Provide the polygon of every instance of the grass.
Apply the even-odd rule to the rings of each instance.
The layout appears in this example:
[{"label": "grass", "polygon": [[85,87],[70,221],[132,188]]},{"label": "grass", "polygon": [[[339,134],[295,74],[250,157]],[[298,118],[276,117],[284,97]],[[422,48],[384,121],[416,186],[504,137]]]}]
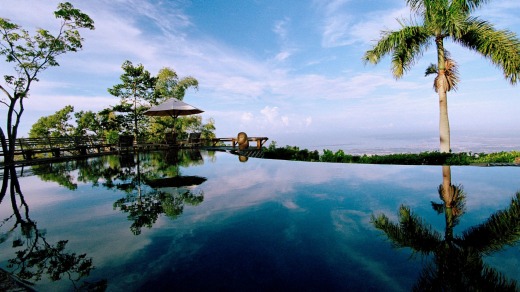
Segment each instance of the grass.
[{"label": "grass", "polygon": [[441,153],[437,151],[427,152],[423,152],[415,154],[411,153],[399,154],[377,155],[350,155],[341,150],[334,152],[330,150],[324,150],[321,155],[317,150],[311,151],[294,146],[276,147],[276,143],[274,142],[264,149],[264,158],[301,161],[322,162],[351,163],[378,164],[422,165],[474,165],[478,164],[482,165],[491,164],[520,164],[520,151],[503,152],[493,153],[468,153],[464,152],[458,153]]}]

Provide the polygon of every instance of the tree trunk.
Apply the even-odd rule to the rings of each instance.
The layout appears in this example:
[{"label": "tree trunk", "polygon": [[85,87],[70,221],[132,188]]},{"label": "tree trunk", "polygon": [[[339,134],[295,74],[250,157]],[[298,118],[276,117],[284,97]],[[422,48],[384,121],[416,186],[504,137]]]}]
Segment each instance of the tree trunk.
[{"label": "tree trunk", "polygon": [[442,200],[444,201],[445,209],[445,222],[446,220],[445,237],[446,241],[451,241],[453,238],[453,213],[452,206],[453,208],[454,190],[452,187],[451,180],[451,167],[448,165],[443,165],[442,168],[443,179],[442,186]]},{"label": "tree trunk", "polygon": [[450,140],[450,131],[448,113],[447,97],[447,93],[444,86],[439,87],[439,114],[440,112],[439,119],[439,123],[440,145],[440,153],[448,153],[451,151]]},{"label": "tree trunk", "polygon": [[440,111],[439,122],[440,148],[440,153],[449,153],[451,149],[450,144],[450,132],[448,115],[447,94],[448,87],[447,80],[445,73],[446,68],[445,65],[445,52],[443,44],[443,40],[442,36],[438,36],[436,40],[438,63],[437,62],[438,70],[438,74],[435,86],[439,96],[439,107]]}]

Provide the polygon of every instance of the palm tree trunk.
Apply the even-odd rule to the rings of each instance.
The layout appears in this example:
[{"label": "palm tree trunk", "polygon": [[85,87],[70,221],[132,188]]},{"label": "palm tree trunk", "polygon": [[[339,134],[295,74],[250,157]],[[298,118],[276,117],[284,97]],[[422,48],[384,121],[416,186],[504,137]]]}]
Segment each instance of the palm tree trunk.
[{"label": "palm tree trunk", "polygon": [[448,87],[447,80],[445,73],[446,69],[445,64],[445,52],[443,44],[443,37],[439,35],[436,39],[437,52],[438,60],[438,74],[435,85],[439,96],[439,114],[440,112],[439,121],[440,149],[440,153],[449,153],[451,149],[450,144],[450,132],[448,115],[447,94]]},{"label": "palm tree trunk", "polygon": [[439,121],[440,147],[440,153],[448,153],[451,151],[450,142],[450,131],[448,113],[447,97],[447,93],[444,86],[439,87],[439,114],[440,112]]},{"label": "palm tree trunk", "polygon": [[443,179],[442,186],[442,199],[445,205],[445,222],[446,220],[445,237],[446,241],[451,241],[453,238],[453,213],[452,209],[454,197],[454,190],[452,189],[451,176],[451,167],[448,165],[443,165],[442,168]]}]

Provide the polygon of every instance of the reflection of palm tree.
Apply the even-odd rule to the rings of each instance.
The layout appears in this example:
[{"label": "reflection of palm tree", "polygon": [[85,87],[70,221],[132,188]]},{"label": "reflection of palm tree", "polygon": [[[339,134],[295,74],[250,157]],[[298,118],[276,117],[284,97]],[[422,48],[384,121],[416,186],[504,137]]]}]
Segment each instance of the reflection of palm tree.
[{"label": "reflection of palm tree", "polygon": [[433,230],[416,215],[412,213],[409,207],[402,205],[399,209],[399,223],[390,222],[389,218],[383,214],[372,216],[371,221],[377,229],[382,230],[392,242],[395,247],[408,247],[424,255],[433,254],[433,260],[423,271],[415,287],[416,290],[455,291],[471,290],[488,291],[517,291],[516,282],[506,280],[504,276],[484,263],[482,259],[483,255],[488,255],[501,249],[506,245],[514,245],[520,238],[520,192],[518,192],[507,209],[495,213],[485,222],[464,232],[461,236],[453,236],[453,228],[458,224],[460,217],[464,214],[465,202],[465,195],[461,186],[455,186],[451,184],[451,175],[449,166],[444,166],[443,171],[443,183],[439,187],[439,194],[442,204],[432,202],[432,208],[440,214],[445,213],[446,225],[444,237],[438,232]]},{"label": "reflection of palm tree", "polygon": [[[45,238],[45,234],[38,229],[36,222],[30,219],[29,214],[29,207],[21,191],[20,187],[14,166],[4,168],[4,174],[0,197],[2,199],[6,197],[8,186],[10,191],[11,205],[13,209],[13,214],[1,222],[3,225],[10,221],[15,220],[13,226],[7,233],[0,236],[0,243],[7,241],[10,237],[14,237],[12,247],[16,249],[16,257],[8,261],[8,268],[13,270],[11,273],[15,275],[20,279],[26,281],[39,281],[45,273],[51,281],[58,281],[64,276],[71,280],[75,288],[78,281],[82,278],[88,276],[90,272],[94,267],[91,259],[84,254],[78,254],[65,251],[67,240],[60,240],[54,245],[50,244]],[[91,284],[84,282],[81,288],[89,287],[103,289],[107,283],[105,279],[99,282]],[[19,236],[14,236],[15,232],[19,227]]]}]

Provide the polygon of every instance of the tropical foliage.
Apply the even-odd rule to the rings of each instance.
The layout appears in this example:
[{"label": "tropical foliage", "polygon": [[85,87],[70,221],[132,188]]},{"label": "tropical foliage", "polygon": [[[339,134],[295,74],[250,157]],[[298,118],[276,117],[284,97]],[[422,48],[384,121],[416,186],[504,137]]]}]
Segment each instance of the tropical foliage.
[{"label": "tropical foliage", "polygon": [[407,5],[420,20],[400,21],[401,30],[383,32],[381,38],[363,57],[364,61],[375,64],[379,63],[384,56],[391,55],[392,72],[395,78],[401,78],[405,72],[410,69],[431,45],[435,44],[437,62],[426,69],[426,75],[435,74],[435,78],[433,86],[439,97],[440,118],[439,123],[441,152],[450,152],[450,131],[448,115],[447,93],[456,87],[459,80],[457,73],[457,66],[454,60],[450,58],[449,53],[445,46],[445,41],[451,41],[477,53],[485,57],[502,70],[506,78],[512,84],[516,84],[520,76],[520,41],[512,31],[495,29],[493,25],[486,21],[471,15],[475,10],[488,1],[474,0],[406,0]]},{"label": "tropical foliage", "polygon": [[147,127],[147,119],[144,118],[144,113],[149,107],[150,102],[153,101],[156,79],[146,70],[142,64],[135,66],[128,60],[123,63],[122,68],[124,72],[120,77],[121,82],[108,89],[108,92],[113,95],[120,98],[120,103],[113,107],[114,111],[119,112],[123,118],[124,128],[129,132],[134,134],[134,137],[140,137],[139,133],[139,129]]},{"label": "tropical foliage", "polygon": [[52,115],[42,117],[34,124],[32,126],[29,132],[29,137],[62,137],[66,136],[73,135],[74,129],[73,125],[69,123],[70,119],[70,115],[74,110],[74,106],[67,105],[62,109],[58,111]]}]

